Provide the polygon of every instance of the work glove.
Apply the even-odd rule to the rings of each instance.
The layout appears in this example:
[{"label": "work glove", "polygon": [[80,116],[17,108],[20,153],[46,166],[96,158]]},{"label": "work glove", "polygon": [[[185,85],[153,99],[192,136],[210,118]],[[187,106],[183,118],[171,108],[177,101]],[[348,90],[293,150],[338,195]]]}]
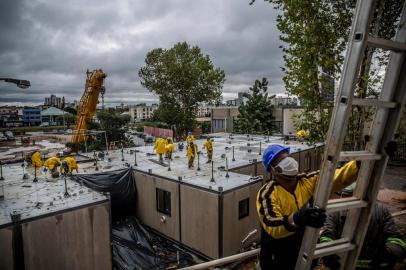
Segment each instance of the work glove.
[{"label": "work glove", "polygon": [[327,256],[322,259],[323,261],[323,265],[327,267],[331,270],[336,270],[340,269],[341,266],[340,261],[340,257],[338,255],[334,254],[333,255]]},{"label": "work glove", "polygon": [[384,148],[385,150],[385,151],[389,157],[393,157],[395,154],[397,150],[397,142],[395,141],[389,141]]},{"label": "work glove", "polygon": [[322,227],[326,219],[325,209],[316,208],[308,207],[305,204],[298,212],[294,213],[293,218],[295,224],[300,227],[307,226],[318,228]]},{"label": "work glove", "polygon": [[373,259],[372,264],[373,266],[377,267],[382,263],[386,263],[390,265],[394,265],[395,264],[397,260],[402,259],[404,252],[402,247],[398,245],[391,243],[386,243],[385,246],[379,254],[381,254],[380,255]]}]

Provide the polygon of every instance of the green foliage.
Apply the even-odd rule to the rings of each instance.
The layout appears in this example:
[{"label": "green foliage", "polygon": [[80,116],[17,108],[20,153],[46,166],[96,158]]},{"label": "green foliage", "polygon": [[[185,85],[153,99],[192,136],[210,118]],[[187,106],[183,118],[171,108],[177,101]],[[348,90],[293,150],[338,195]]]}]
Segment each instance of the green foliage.
[{"label": "green foliage", "polygon": [[[345,48],[356,0],[337,0],[333,1],[327,0],[304,1],[266,0],[274,5],[274,8],[280,10],[281,14],[277,18],[277,26],[281,33],[280,39],[288,45],[283,47],[285,67],[281,69],[285,72],[284,80],[286,91],[291,94],[296,95],[300,98],[304,107],[304,113],[295,119],[295,125],[298,130],[304,129],[309,132],[308,140],[312,142],[325,140],[331,116],[332,103],[324,97],[333,95],[333,87],[324,87],[321,71],[328,72],[336,81],[341,71],[343,60],[343,52]],[[393,35],[395,27],[394,26],[398,20],[400,11],[404,1],[392,0],[388,1],[378,0],[371,30],[377,36],[386,37]],[[370,76],[369,64],[370,65],[371,52],[366,52],[361,73],[361,77],[356,94],[361,97],[374,92],[368,85],[373,86],[372,81],[376,79]],[[356,112],[362,116],[354,116],[350,122],[349,131],[359,135],[363,128],[363,124],[367,119],[371,112]],[[250,4],[256,1],[252,0]]]},{"label": "green foliage", "polygon": [[272,111],[273,107],[271,104],[271,97],[269,97],[267,92],[268,88],[268,81],[265,77],[261,80],[256,80],[253,86],[249,88],[249,93],[244,93],[244,97],[247,98],[247,101],[242,103],[239,108],[239,116],[235,123],[235,131],[238,133],[265,134],[274,130]]},{"label": "green foliage", "polygon": [[211,122],[202,122],[201,125],[202,133],[204,134],[211,133]]},{"label": "green foliage", "polygon": [[186,130],[192,130],[196,125],[195,119],[198,103],[205,102],[211,104],[219,102],[221,97],[221,91],[225,78],[224,71],[214,66],[208,55],[203,55],[199,47],[195,46],[192,47],[185,42],[181,43],[177,43],[173,48],[167,49],[158,48],[151,51],[146,55],[145,64],[139,71],[139,75],[141,79],[141,84],[149,90],[159,96],[160,102],[159,108],[154,113],[154,120],[165,122],[170,126],[174,126],[179,134]]},{"label": "green foliage", "polygon": [[126,139],[125,136],[126,124],[130,122],[130,117],[127,115],[121,115],[115,110],[104,110],[97,113],[97,117],[100,122],[100,129],[105,130],[106,132],[108,142],[115,141],[123,141]]},{"label": "green foliage", "polygon": [[73,108],[67,107],[68,108],[64,108],[63,110],[75,116],[76,116],[77,112],[78,111]]},{"label": "green foliage", "polygon": [[280,39],[288,45],[283,46],[285,69],[284,83],[287,92],[300,98],[304,107],[304,113],[295,119],[296,130],[307,129],[310,135],[306,138],[310,141],[324,141],[327,132],[331,113],[332,102],[324,97],[333,95],[334,87],[323,87],[325,79],[321,75],[321,71],[329,73],[333,78],[337,78],[343,59],[342,52],[345,47],[346,38],[351,21],[351,9],[354,1],[347,0],[337,1],[320,0],[316,1],[296,1],[270,0],[269,2],[282,12],[277,18],[277,26],[281,33]]},{"label": "green foliage", "polygon": [[[388,63],[389,51],[386,51],[372,47],[367,47],[364,56],[361,66],[360,74],[355,91],[355,96],[359,98],[378,98],[381,86],[383,81],[382,72]],[[391,39],[395,33],[399,23],[400,13],[405,0],[378,0],[375,7],[375,11],[373,16],[371,28],[369,29],[370,35],[387,39]],[[346,137],[347,144],[351,144],[354,150],[362,149],[364,146],[364,135],[369,131],[365,129],[366,123],[372,120],[372,117],[375,112],[374,108],[369,108],[361,106],[353,106],[349,124],[347,138]]]}]

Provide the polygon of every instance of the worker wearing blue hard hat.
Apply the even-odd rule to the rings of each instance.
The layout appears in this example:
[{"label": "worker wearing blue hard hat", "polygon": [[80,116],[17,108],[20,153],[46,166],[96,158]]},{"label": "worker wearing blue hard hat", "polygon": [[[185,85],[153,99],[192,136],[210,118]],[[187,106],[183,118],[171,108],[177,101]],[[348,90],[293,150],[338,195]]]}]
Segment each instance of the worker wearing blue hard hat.
[{"label": "worker wearing blue hard hat", "polygon": [[[310,226],[316,228],[322,227],[326,218],[325,210],[309,206],[309,201],[313,196],[319,177],[319,172],[314,172],[307,174],[299,174],[299,164],[294,158],[290,156],[290,148],[282,145],[275,144],[267,147],[263,154],[263,163],[265,170],[271,173],[272,180],[260,187],[257,197],[256,206],[260,223],[262,228],[260,261],[261,269],[294,269],[301,244],[305,227]],[[358,165],[355,160],[346,164],[341,168],[336,170],[333,182],[333,191],[339,191],[352,183],[357,179],[358,173]]]},{"label": "worker wearing blue hard hat", "polygon": [[189,143],[194,141],[195,139],[191,131],[188,131],[187,135],[188,133],[188,136],[186,137],[186,141],[188,145]]}]

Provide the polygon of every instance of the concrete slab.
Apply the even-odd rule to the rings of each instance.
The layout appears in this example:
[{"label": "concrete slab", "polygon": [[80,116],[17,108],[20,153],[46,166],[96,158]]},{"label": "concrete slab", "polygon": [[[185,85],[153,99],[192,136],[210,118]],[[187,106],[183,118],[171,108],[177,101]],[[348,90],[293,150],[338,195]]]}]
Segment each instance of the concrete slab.
[{"label": "concrete slab", "polygon": [[[11,222],[11,218],[10,214],[15,213],[20,213],[22,221],[82,206],[106,200],[106,196],[85,187],[73,181],[67,179],[67,189],[70,196],[65,197],[65,186],[63,177],[56,179],[52,179],[49,173],[45,173],[39,168],[37,178],[39,182],[34,183],[34,168],[30,167],[23,169],[20,164],[7,164],[3,166],[3,176],[5,180],[0,181],[0,187],[4,192],[4,200],[0,200],[0,226],[5,225]],[[28,179],[22,180],[24,172],[28,177]]]}]

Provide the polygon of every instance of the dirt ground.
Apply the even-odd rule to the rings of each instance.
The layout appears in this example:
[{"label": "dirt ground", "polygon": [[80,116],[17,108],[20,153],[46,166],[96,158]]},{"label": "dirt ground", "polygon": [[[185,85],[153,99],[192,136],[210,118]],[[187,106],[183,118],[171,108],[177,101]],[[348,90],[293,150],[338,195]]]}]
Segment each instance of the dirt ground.
[{"label": "dirt ground", "polygon": [[378,195],[378,201],[382,203],[389,208],[390,212],[395,215],[394,218],[396,222],[400,228],[404,239],[406,238],[406,166],[388,166],[384,175],[382,182],[381,188]]}]

